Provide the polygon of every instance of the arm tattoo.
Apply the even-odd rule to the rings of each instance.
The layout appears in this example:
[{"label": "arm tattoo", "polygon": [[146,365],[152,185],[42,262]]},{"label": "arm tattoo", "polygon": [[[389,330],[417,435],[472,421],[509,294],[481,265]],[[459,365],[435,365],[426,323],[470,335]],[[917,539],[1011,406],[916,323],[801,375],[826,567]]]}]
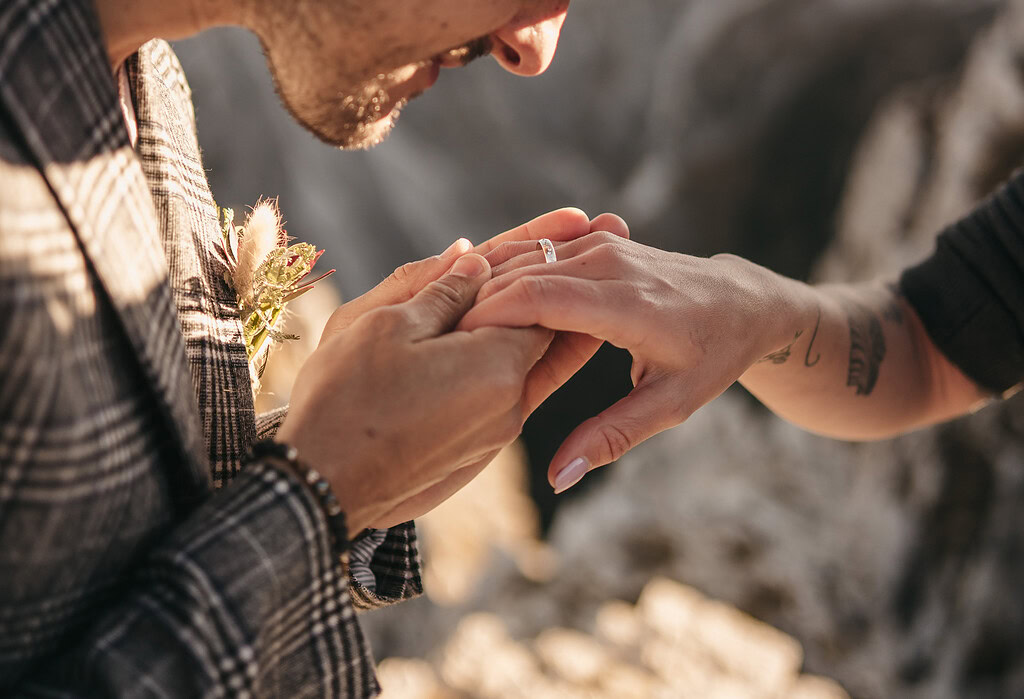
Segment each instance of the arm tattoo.
[{"label": "arm tattoo", "polygon": [[812,361],[811,358],[811,352],[817,337],[821,319],[821,309],[819,305],[816,324],[805,356],[804,365],[808,368],[814,367],[821,359],[821,355],[819,352]]},{"label": "arm tattoo", "polygon": [[874,389],[878,378],[880,366],[886,354],[885,340],[880,319],[870,309],[852,302],[847,310],[850,333],[850,355],[847,386],[855,387],[857,395],[870,395]]},{"label": "arm tattoo", "polygon": [[792,348],[795,343],[802,335],[804,331],[802,330],[796,333],[793,342],[781,349],[771,353],[760,359],[757,363],[771,362],[773,364],[778,365],[785,364],[791,356]]}]

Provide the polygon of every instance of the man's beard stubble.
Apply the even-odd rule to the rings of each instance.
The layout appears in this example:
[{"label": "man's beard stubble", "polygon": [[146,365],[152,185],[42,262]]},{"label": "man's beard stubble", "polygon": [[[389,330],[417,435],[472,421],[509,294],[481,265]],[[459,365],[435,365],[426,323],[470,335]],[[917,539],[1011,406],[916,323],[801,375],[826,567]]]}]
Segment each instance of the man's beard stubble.
[{"label": "man's beard stubble", "polygon": [[[380,144],[390,133],[407,103],[424,92],[418,92],[393,102],[390,93],[396,77],[394,73],[382,73],[347,92],[339,93],[339,99],[324,101],[310,107],[308,115],[291,102],[281,84],[270,54],[264,45],[263,50],[271,72],[275,89],[282,104],[296,121],[320,140],[334,147],[347,150],[368,149]],[[493,45],[486,35],[416,65],[418,70],[437,61],[464,66],[490,53]],[[381,116],[384,105],[391,105],[387,116]],[[309,89],[306,94],[315,94],[315,90]]]}]

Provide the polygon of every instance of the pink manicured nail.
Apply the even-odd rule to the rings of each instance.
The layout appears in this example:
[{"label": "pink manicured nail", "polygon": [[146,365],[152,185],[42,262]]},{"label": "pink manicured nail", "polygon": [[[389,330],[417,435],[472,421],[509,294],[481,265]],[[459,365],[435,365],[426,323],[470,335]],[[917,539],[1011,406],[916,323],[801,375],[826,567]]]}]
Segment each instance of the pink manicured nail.
[{"label": "pink manicured nail", "polygon": [[590,469],[590,464],[586,459],[581,457],[572,461],[561,470],[557,475],[555,481],[555,494],[559,494],[567,490],[578,483],[586,474]]}]

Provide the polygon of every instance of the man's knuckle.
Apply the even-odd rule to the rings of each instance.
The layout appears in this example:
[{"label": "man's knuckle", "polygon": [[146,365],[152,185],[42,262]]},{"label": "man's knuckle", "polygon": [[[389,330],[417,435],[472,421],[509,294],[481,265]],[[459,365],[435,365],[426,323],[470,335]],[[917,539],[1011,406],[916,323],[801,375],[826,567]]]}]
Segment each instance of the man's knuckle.
[{"label": "man's knuckle", "polygon": [[[617,261],[620,257],[620,246],[614,241],[610,240],[606,240],[601,242],[592,249],[592,255],[600,261],[605,262],[612,262]],[[599,234],[613,237],[612,234]]]},{"label": "man's knuckle", "polygon": [[425,294],[436,302],[446,307],[458,306],[462,303],[464,296],[464,290],[463,285],[451,278],[438,280],[429,285],[425,290]]},{"label": "man's knuckle", "polygon": [[401,306],[391,306],[374,310],[363,316],[369,328],[378,335],[389,335],[409,324],[411,314],[408,308]]},{"label": "man's knuckle", "polygon": [[390,278],[393,283],[404,286],[414,278],[418,270],[419,263],[415,262],[408,262],[395,269]]},{"label": "man's knuckle", "polygon": [[506,406],[516,401],[521,397],[523,388],[523,378],[515,368],[512,362],[507,362],[500,366],[494,371],[494,384],[493,389],[495,398],[501,405]]}]

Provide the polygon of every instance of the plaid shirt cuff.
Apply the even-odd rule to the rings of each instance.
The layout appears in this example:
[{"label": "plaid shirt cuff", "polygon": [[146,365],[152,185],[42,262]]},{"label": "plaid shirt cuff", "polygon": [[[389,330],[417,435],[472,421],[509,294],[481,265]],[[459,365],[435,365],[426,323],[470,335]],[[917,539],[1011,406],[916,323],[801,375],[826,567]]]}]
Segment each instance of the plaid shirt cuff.
[{"label": "plaid shirt cuff", "polygon": [[352,546],[349,555],[349,591],[356,608],[363,610],[376,609],[416,597],[423,592],[421,565],[414,522],[408,522],[385,530],[374,530]]},{"label": "plaid shirt cuff", "polygon": [[[350,592],[354,603],[359,609],[376,609],[410,599],[422,594],[421,566],[414,523],[410,521],[386,530],[382,529],[368,530],[354,540],[346,553]],[[268,429],[267,434],[275,434],[278,426],[286,414],[286,408],[259,416],[257,425],[273,426],[272,431]],[[296,468],[282,462],[278,467],[292,478],[297,478]],[[273,466],[277,462],[272,458],[269,463]]]}]

